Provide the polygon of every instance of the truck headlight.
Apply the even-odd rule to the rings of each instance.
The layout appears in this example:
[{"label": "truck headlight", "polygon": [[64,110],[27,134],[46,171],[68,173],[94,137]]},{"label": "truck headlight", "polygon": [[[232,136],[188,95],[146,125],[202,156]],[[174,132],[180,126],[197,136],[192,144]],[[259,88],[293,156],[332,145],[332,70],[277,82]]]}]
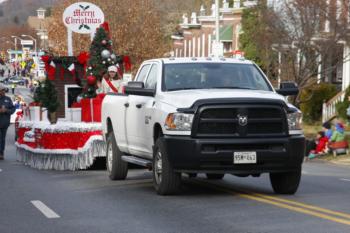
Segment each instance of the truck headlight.
[{"label": "truck headlight", "polygon": [[177,113],[172,113],[168,115],[165,122],[165,127],[167,130],[184,131],[190,131],[192,127],[193,118],[194,116],[193,114]]},{"label": "truck headlight", "polygon": [[294,134],[294,132],[298,132],[299,130],[299,134],[302,129],[302,113],[299,111],[295,111],[297,112],[289,113],[287,115],[289,130],[290,134]]}]

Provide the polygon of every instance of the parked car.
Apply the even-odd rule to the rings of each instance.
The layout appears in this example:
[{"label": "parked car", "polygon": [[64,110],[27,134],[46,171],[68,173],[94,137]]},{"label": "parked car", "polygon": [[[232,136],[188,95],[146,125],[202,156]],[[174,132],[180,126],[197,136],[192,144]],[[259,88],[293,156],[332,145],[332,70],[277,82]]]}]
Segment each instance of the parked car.
[{"label": "parked car", "polygon": [[9,79],[8,77],[0,77],[0,82],[3,83],[7,83]]},{"label": "parked car", "polygon": [[25,85],[25,79],[21,77],[17,76],[16,76],[9,78],[9,79],[7,83],[10,84],[14,84]]},{"label": "parked car", "polygon": [[299,92],[297,86],[283,83],[279,90],[275,90],[261,70],[255,63],[243,59],[195,58],[172,58],[145,61],[141,66],[134,82],[129,82],[125,89],[125,94],[108,93],[102,104],[102,119],[103,135],[106,141],[107,169],[111,180],[124,180],[128,172],[128,163],[142,165],[153,170],[153,184],[158,194],[163,195],[175,193],[180,188],[182,172],[194,178],[198,173],[204,173],[208,179],[222,179],[226,173],[242,177],[249,176],[258,177],[263,173],[269,173],[273,190],[279,194],[293,194],[298,190],[305,147],[305,139],[301,126],[302,115],[299,109],[287,102],[284,96],[295,95]]}]

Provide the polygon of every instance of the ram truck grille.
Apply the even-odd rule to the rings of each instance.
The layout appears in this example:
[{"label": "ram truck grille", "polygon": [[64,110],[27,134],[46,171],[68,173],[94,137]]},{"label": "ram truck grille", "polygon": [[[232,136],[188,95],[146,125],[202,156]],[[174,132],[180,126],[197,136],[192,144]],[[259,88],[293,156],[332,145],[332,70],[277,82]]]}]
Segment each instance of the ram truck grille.
[{"label": "ram truck grille", "polygon": [[236,105],[224,106],[217,105],[213,106],[203,106],[199,108],[194,121],[194,125],[192,131],[192,136],[199,137],[231,137],[235,138],[248,137],[267,137],[286,136],[288,131],[287,126],[286,114],[282,106],[276,105]]}]

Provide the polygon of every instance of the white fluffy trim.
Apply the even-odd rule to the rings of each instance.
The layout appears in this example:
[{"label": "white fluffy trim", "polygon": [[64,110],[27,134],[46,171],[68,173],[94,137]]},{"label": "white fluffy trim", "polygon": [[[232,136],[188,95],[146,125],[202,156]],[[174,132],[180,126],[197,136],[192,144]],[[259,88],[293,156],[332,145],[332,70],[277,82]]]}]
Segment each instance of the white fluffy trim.
[{"label": "white fluffy trim", "polygon": [[41,129],[42,132],[55,133],[76,132],[84,132],[97,131],[101,130],[102,132],[102,124],[100,123],[90,123],[78,122],[80,123],[74,122],[70,122],[58,121],[57,124],[52,125],[48,122],[44,122],[40,121],[36,122],[30,121],[20,121],[19,123],[19,127],[22,128],[30,128]]},{"label": "white fluffy trim", "polygon": [[21,161],[33,168],[49,170],[74,170],[85,169],[93,165],[94,161],[96,157],[102,157],[106,156],[106,145],[101,136],[92,136],[88,141],[83,148],[79,148],[78,150],[61,150],[35,149],[30,147],[26,145],[21,145],[16,142],[17,149],[17,153],[19,156]]}]

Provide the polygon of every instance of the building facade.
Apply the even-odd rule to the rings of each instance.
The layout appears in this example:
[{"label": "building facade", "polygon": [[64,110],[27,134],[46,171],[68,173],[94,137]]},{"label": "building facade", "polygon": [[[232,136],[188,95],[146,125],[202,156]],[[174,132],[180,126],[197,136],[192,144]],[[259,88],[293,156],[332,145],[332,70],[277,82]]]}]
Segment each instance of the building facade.
[{"label": "building facade", "polygon": [[[177,32],[172,37],[173,42],[172,55],[176,57],[207,57],[213,55],[214,47],[214,43],[216,36],[215,25],[216,19],[215,17],[216,7],[214,3],[210,10],[209,16],[206,9],[202,6],[198,13],[194,11],[189,18],[185,13],[182,18],[182,22],[179,26]],[[227,0],[223,0],[220,10],[220,19],[219,23],[220,27],[219,34],[219,38],[223,51],[224,56],[231,56],[235,51],[239,51],[239,36],[241,32],[241,20],[244,7],[248,7],[256,5],[256,1],[245,1],[242,5],[240,0],[234,0],[233,4],[231,7]]]},{"label": "building facade", "polygon": [[46,14],[46,10],[43,8],[39,8],[37,11],[37,15],[35,16],[29,16],[27,20],[27,23],[29,27],[37,31],[37,34],[40,39],[40,44],[38,44],[38,47],[42,49],[46,49],[48,46],[48,36],[47,29],[50,24],[51,17],[47,17]]}]

